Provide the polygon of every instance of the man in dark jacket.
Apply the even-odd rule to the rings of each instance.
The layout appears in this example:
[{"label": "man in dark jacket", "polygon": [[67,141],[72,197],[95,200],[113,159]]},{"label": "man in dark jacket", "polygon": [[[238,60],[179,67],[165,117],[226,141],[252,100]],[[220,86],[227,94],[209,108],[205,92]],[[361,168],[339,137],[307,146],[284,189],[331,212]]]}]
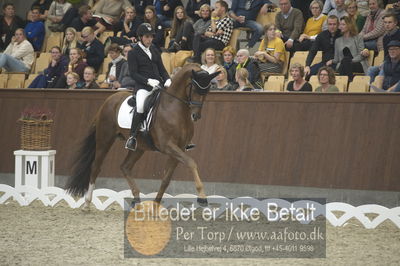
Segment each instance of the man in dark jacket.
[{"label": "man in dark jacket", "polygon": [[383,65],[383,71],[381,71],[380,76],[383,76],[383,84],[378,84],[378,88],[380,87],[387,91],[396,92],[400,92],[400,40],[392,40],[388,45],[388,52],[389,56],[385,58]]},{"label": "man in dark jacket", "polygon": [[157,49],[151,44],[155,33],[153,27],[148,23],[143,23],[138,28],[137,34],[139,39],[138,45],[137,45],[129,52],[128,57],[129,72],[136,83],[136,87],[137,91],[136,96],[136,111],[132,120],[131,135],[126,143],[125,148],[132,150],[136,150],[137,145],[136,136],[140,125],[144,118],[144,103],[147,97],[151,95],[153,91],[157,89],[161,86],[169,87],[171,84],[171,80],[165,68],[161,59],[161,56]]},{"label": "man in dark jacket", "polygon": [[[327,20],[328,29],[323,31],[318,35],[313,43],[312,47],[311,47],[306,60],[306,66],[304,70],[306,76],[311,75],[316,75],[319,69],[323,66],[327,66],[331,67],[335,70],[335,65],[333,64],[334,52],[334,45],[337,38],[341,36],[339,29],[338,31],[339,22],[338,18],[334,15],[330,15]],[[322,51],[322,62],[316,64],[311,66],[312,61],[313,62],[314,58],[318,51]]]},{"label": "man in dark jacket", "polygon": [[88,65],[92,67],[97,71],[98,71],[104,60],[105,55],[104,54],[104,45],[97,39],[96,38],[94,31],[91,27],[85,27],[82,31],[81,36],[84,41],[83,43],[79,45],[79,47],[85,54],[86,55],[84,60]]}]

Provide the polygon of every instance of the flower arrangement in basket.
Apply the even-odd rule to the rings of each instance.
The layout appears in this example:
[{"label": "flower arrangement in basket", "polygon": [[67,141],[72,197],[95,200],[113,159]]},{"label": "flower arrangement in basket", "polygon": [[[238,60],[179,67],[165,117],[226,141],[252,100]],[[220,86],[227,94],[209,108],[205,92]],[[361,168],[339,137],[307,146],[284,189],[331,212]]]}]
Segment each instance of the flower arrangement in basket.
[{"label": "flower arrangement in basket", "polygon": [[26,150],[47,150],[51,149],[51,143],[50,145],[51,135],[51,127],[53,123],[53,116],[52,112],[48,109],[35,107],[29,107],[24,109],[18,122],[21,123],[21,128],[20,132],[21,140],[21,149]]}]

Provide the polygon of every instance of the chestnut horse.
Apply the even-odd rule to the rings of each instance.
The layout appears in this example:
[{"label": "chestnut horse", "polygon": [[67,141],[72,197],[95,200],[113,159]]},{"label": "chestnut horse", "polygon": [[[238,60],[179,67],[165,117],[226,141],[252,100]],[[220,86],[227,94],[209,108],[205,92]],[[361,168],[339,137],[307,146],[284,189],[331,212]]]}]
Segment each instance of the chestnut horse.
[{"label": "chestnut horse", "polygon": [[[160,202],[166,189],[170,182],[173,173],[179,161],[188,167],[193,174],[198,196],[198,204],[207,204],[207,200],[195,161],[185,153],[185,148],[192,138],[194,133],[193,122],[200,118],[202,105],[210,86],[211,80],[219,74],[219,72],[210,75],[196,64],[187,64],[175,75],[169,88],[161,90],[160,98],[153,119],[153,125],[149,132],[154,144],[158,151],[168,156],[166,171],[163,178],[155,201]],[[85,195],[85,208],[89,207],[91,201],[96,179],[100,171],[104,158],[117,137],[124,136],[125,140],[130,130],[119,128],[117,121],[117,114],[122,103],[132,93],[128,92],[117,92],[108,98],[100,108],[96,115],[82,146],[73,171],[66,188],[68,193],[80,196]],[[131,171],[135,164],[145,152],[152,149],[139,132],[137,139],[138,143],[136,151],[129,151],[121,166],[122,173],[127,180],[134,197],[132,205],[140,201],[139,190],[132,175]]]}]

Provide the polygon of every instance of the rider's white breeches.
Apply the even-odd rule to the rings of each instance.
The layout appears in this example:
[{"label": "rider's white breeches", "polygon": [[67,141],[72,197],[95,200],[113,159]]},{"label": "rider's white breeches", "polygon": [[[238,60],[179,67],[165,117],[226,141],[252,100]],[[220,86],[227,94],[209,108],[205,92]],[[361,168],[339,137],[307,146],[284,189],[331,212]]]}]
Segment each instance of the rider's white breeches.
[{"label": "rider's white breeches", "polygon": [[144,111],[144,104],[147,97],[151,95],[153,91],[148,91],[144,89],[139,89],[136,95],[136,109],[138,113],[143,113]]}]

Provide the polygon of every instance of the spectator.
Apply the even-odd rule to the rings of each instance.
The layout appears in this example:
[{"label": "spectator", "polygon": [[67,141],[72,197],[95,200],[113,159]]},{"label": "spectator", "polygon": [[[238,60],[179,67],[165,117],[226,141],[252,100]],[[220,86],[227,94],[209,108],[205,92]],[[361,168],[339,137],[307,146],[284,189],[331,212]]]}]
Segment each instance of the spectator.
[{"label": "spectator", "polygon": [[281,38],[276,37],[277,33],[276,32],[276,28],[274,24],[269,24],[264,27],[265,37],[261,42],[258,50],[255,54],[255,56],[259,61],[259,65],[261,73],[282,73],[284,63],[286,55],[285,46]]},{"label": "spectator", "polygon": [[72,48],[70,49],[69,60],[68,68],[66,71],[58,80],[53,87],[58,88],[64,88],[67,86],[66,79],[66,74],[69,72],[74,72],[78,74],[79,76],[79,80],[83,80],[84,78],[84,70],[87,65],[87,63],[82,59],[84,59],[84,55],[81,49],[79,48]]},{"label": "spectator", "polygon": [[129,68],[127,60],[129,51],[133,49],[131,45],[125,45],[123,49],[123,55],[126,62],[122,65],[120,73],[118,77],[118,81],[114,82],[115,87],[119,89],[133,89],[135,86],[135,82],[130,75],[129,70]]},{"label": "spectator", "polygon": [[170,52],[176,52],[180,50],[192,50],[192,46],[194,33],[193,23],[190,18],[186,16],[185,10],[183,6],[179,6],[175,8],[170,37],[171,39],[168,50]]},{"label": "spectator", "polygon": [[[298,9],[302,12],[303,16],[303,20],[306,21],[311,17],[310,9],[309,8],[312,1],[313,0],[291,0],[291,4],[293,8],[297,8]],[[322,12],[322,8],[321,6],[321,10]]]},{"label": "spectator", "polygon": [[154,0],[154,4],[157,16],[160,21],[161,25],[166,28],[170,28],[171,26],[175,8],[178,6],[183,6],[181,0]]},{"label": "spectator", "polygon": [[124,57],[121,54],[122,50],[119,46],[118,44],[111,44],[108,48],[107,53],[109,57],[110,57],[112,61],[108,64],[108,68],[106,76],[107,77],[104,83],[102,85],[101,83],[101,88],[105,88],[116,89],[119,87],[113,84],[116,82],[120,74],[122,66],[126,61]]},{"label": "spectator", "polygon": [[14,36],[4,52],[0,54],[0,68],[5,68],[9,72],[29,72],[31,68],[32,64],[34,60],[34,50],[30,42],[26,40],[25,33],[23,29],[19,28],[15,32]]},{"label": "spectator", "polygon": [[358,9],[357,4],[355,0],[348,0],[350,1],[346,2],[346,11],[348,14],[349,18],[351,18],[354,24],[356,24],[359,33],[362,29],[365,23],[365,16],[362,16],[358,11]]},{"label": "spectator", "polygon": [[[328,14],[328,18],[331,15],[335,15],[339,20],[344,16],[348,16],[346,9],[345,0],[335,0],[336,6],[336,8],[331,10]],[[323,25],[323,30],[325,30],[327,29],[327,25],[325,22]]]},{"label": "spectator", "polygon": [[261,89],[263,88],[261,79],[260,75],[260,71],[257,62],[253,59],[249,57],[249,51],[246,49],[241,49],[237,52],[237,56],[236,54],[238,64],[236,72],[240,69],[242,68],[246,68],[248,72],[248,78],[251,83],[255,89]]},{"label": "spectator", "polygon": [[88,6],[93,10],[94,10],[100,1],[101,0],[89,0],[88,2]]},{"label": "spectator", "polygon": [[130,0],[131,5],[134,7],[138,17],[143,20],[143,19],[145,12],[145,8],[150,5],[153,5],[154,0]]},{"label": "spectator", "polygon": [[293,79],[293,80],[288,82],[287,87],[287,91],[312,91],[312,87],[304,78],[305,73],[304,72],[304,67],[298,63],[294,63],[290,68],[290,74]]},{"label": "spectator", "polygon": [[[217,56],[216,58],[216,53],[214,49],[212,48],[208,48],[203,52],[202,57],[202,63],[201,68],[206,71],[210,74],[212,74],[216,72],[218,67],[219,67],[219,62]],[[217,80],[213,79],[213,83],[215,81]]]},{"label": "spectator", "polygon": [[[354,0],[360,13],[363,17],[367,16],[369,12],[368,4],[368,0]],[[326,0],[324,5],[323,12],[324,14],[328,14],[331,9],[336,9],[336,5],[335,0]],[[346,5],[348,5],[348,1],[346,1]],[[349,0],[352,1],[354,1],[353,0]]]},{"label": "spectator", "polygon": [[[384,58],[388,58],[388,45],[390,41],[395,40],[400,40],[400,31],[397,25],[398,25],[398,21],[396,15],[392,13],[388,13],[383,17],[384,22],[384,26],[386,33],[383,38],[383,46]],[[371,83],[374,81],[376,76],[378,75],[381,70],[383,66],[383,64],[380,66],[373,66],[369,67],[368,71],[368,75],[371,79],[370,78]]]},{"label": "spectator", "polygon": [[61,47],[55,46],[50,49],[51,55],[51,60],[47,68],[43,72],[43,74],[38,75],[32,82],[29,86],[29,88],[53,88],[58,81],[58,80],[65,72],[67,68],[68,63],[68,59],[61,52]]},{"label": "spectator", "polygon": [[[307,57],[306,62],[305,72],[306,76],[311,75],[316,75],[320,67],[325,66],[329,66],[335,69],[337,65],[333,64],[335,48],[335,40],[341,36],[340,30],[338,29],[339,21],[337,17],[333,15],[330,15],[327,20],[328,29],[323,31],[318,35],[311,48],[309,52]],[[311,66],[311,62],[312,63],[318,51],[322,51],[322,60],[323,61]]]},{"label": "spectator", "polygon": [[400,40],[391,40],[388,45],[388,52],[389,56],[385,58],[383,65],[383,69],[379,75],[383,77],[379,82],[377,87],[392,92],[400,92]]},{"label": "spectator", "polygon": [[388,45],[390,41],[395,40],[400,40],[400,30],[398,26],[398,21],[396,15],[392,13],[388,13],[384,16],[383,20],[384,22],[385,34],[383,38],[383,45],[384,57],[386,58],[388,55]]},{"label": "spectator", "polygon": [[27,37],[28,41],[30,41],[35,51],[40,51],[42,47],[44,41],[45,33],[45,28],[43,22],[39,20],[40,12],[39,14],[40,10],[38,7],[34,7],[31,11],[31,19],[32,21],[27,24],[25,28],[25,33]]},{"label": "spectator", "polygon": [[246,0],[237,0],[232,2],[232,7],[230,12],[230,16],[234,19],[234,28],[243,27],[250,28],[252,32],[252,36],[248,43],[246,48],[252,48],[260,39],[263,33],[263,26],[256,22],[256,19],[259,12],[263,15],[267,14],[268,8],[268,4],[273,4],[267,0],[254,0],[250,1]]},{"label": "spectator", "polygon": [[366,49],[378,51],[378,46],[381,50],[383,48],[382,44],[383,36],[385,32],[383,21],[384,11],[381,7],[381,4],[378,4],[378,0],[369,0],[369,4],[370,12],[366,19],[365,23],[360,35],[364,41],[364,45]]},{"label": "spectator", "polygon": [[282,10],[276,15],[275,22],[277,28],[278,28],[279,32],[277,36],[281,38],[285,42],[285,46],[287,50],[292,50],[293,45],[295,40],[299,38],[303,30],[304,22],[303,16],[302,12],[298,9],[291,7],[290,0],[279,0],[279,6]]},{"label": "spectator", "polygon": [[[210,5],[213,11],[216,7],[216,2],[217,4],[218,0],[210,0]],[[227,3],[228,7],[229,10],[232,6],[232,4],[233,0],[222,0]]]},{"label": "spectator", "polygon": [[238,88],[235,90],[240,91],[252,91],[255,89],[249,80],[249,73],[246,68],[241,68],[237,70],[235,76],[236,81],[238,84]]},{"label": "spectator", "polygon": [[331,10],[336,8],[336,4],[335,0],[325,0],[325,1],[322,12],[324,14],[328,14]]},{"label": "spectator", "polygon": [[186,12],[189,17],[195,22],[200,19],[202,18],[201,13],[201,7],[205,4],[209,6],[210,4],[210,0],[188,0],[188,2],[186,6]]},{"label": "spectator", "polygon": [[320,86],[315,89],[315,92],[339,92],[339,90],[335,85],[335,74],[333,69],[329,67],[325,66],[324,66],[319,69],[317,76],[318,74],[318,80],[320,84]]},{"label": "spectator", "polygon": [[307,20],[304,32],[300,35],[299,39],[295,41],[294,46],[294,50],[299,51],[308,51],[311,47],[313,42],[317,36],[322,30],[322,26],[325,21],[327,17],[321,13],[323,5],[320,0],[313,0],[310,5],[310,9],[313,16]]},{"label": "spectator", "polygon": [[109,30],[114,30],[113,26],[117,24],[119,20],[121,15],[126,7],[132,7],[128,0],[100,0],[95,6],[93,9],[95,16],[96,17],[98,22],[99,22]]},{"label": "spectator", "polygon": [[194,30],[195,37],[193,38],[199,38],[203,35],[204,35],[207,30],[211,24],[211,20],[210,18],[211,12],[211,8],[209,5],[205,4],[200,7],[200,19],[199,19],[195,22],[193,26]]},{"label": "spectator", "polygon": [[210,26],[205,33],[205,37],[195,39],[193,43],[194,57],[188,61],[200,62],[200,57],[204,50],[208,48],[213,48],[216,50],[221,50],[228,45],[231,35],[233,31],[233,20],[227,15],[228,7],[227,3],[223,1],[217,1],[215,10],[212,13],[211,25]]},{"label": "spectator", "polygon": [[96,36],[104,31],[105,31],[105,26],[95,20],[92,15],[92,11],[88,5],[84,5],[80,7],[78,12],[79,16],[72,20],[71,25],[77,32],[81,32],[85,27],[94,27],[96,28],[95,33]]},{"label": "spectator", "polygon": [[213,83],[210,88],[210,90],[219,91],[233,91],[234,89],[234,87],[228,81],[227,76],[227,72],[225,68],[221,66],[218,66],[217,71],[220,71],[220,73],[216,78],[216,83]]},{"label": "spectator", "polygon": [[346,16],[348,15],[346,11],[346,9],[345,0],[335,0],[336,8],[332,9],[328,14],[328,16],[330,15],[334,15],[338,17],[339,19],[344,16]]},{"label": "spectator", "polygon": [[93,29],[90,27],[85,27],[82,31],[81,36],[84,41],[82,44],[78,45],[86,55],[86,59],[83,59],[88,65],[94,67],[97,72],[104,60],[104,47],[102,43],[98,40],[95,37]]},{"label": "spectator", "polygon": [[3,5],[3,14],[0,18],[0,50],[2,51],[8,46],[11,41],[11,40],[15,33],[15,30],[19,28],[23,28],[25,27],[25,23],[20,17],[15,14],[15,6],[11,3],[7,3]]},{"label": "spectator", "polygon": [[129,51],[133,49],[131,45],[125,45],[123,49],[123,55],[126,62],[123,63],[121,67],[120,73],[118,77],[118,81],[115,81],[113,85],[114,85],[115,88],[122,89],[133,89],[135,86],[135,82],[131,76],[129,72],[129,66],[127,60]]},{"label": "spectator", "polygon": [[62,54],[68,56],[70,51],[70,49],[75,48],[78,46],[78,38],[77,33],[75,29],[71,27],[70,27],[65,30],[65,36],[63,41],[62,50]]},{"label": "spectator", "polygon": [[160,51],[161,51],[161,47],[164,47],[164,29],[156,15],[156,12],[154,6],[147,6],[145,9],[145,14],[144,21],[145,23],[149,23],[155,31],[155,34],[152,42],[156,48]]},{"label": "spectator", "polygon": [[348,75],[351,82],[355,73],[366,73],[368,68],[367,60],[361,53],[364,49],[364,43],[361,36],[357,35],[357,30],[355,25],[349,17],[346,16],[342,18],[341,17],[339,26],[342,34],[342,36],[336,39],[335,44],[335,54],[334,58],[333,63],[337,64],[336,68],[340,75]]},{"label": "spectator", "polygon": [[361,16],[362,16],[366,17],[369,13],[370,12],[369,7],[369,5],[368,0],[355,0],[357,5],[358,11],[360,12]]},{"label": "spectator", "polygon": [[84,81],[82,85],[81,89],[100,89],[99,85],[97,84],[95,80],[96,78],[96,73],[94,68],[89,66],[86,66],[84,70]]},{"label": "spectator", "polygon": [[72,7],[71,3],[69,3],[65,0],[54,0],[50,6],[47,18],[45,25],[47,29],[54,32],[63,31],[64,26],[61,22],[66,12]]},{"label": "spectator", "polygon": [[136,32],[138,27],[141,23],[143,23],[142,19],[137,16],[136,17],[136,12],[134,7],[128,7],[126,8],[125,9],[125,14],[124,16],[116,26],[117,31],[121,31],[121,36],[119,37],[109,37],[111,43],[116,43],[119,45],[123,45],[127,44],[136,43],[137,41],[137,36]]},{"label": "spectator", "polygon": [[230,46],[226,46],[222,51],[223,59],[223,66],[226,70],[227,72],[227,76],[228,82],[232,84],[232,85],[236,85],[235,75],[236,71],[237,64],[234,60],[236,53],[235,49]]},{"label": "spectator", "polygon": [[47,19],[48,14],[50,6],[53,0],[37,0],[33,2],[31,6],[31,10],[28,15],[29,19],[31,16],[31,12],[35,6],[39,8],[39,17],[38,19],[43,22]]},{"label": "spectator", "polygon": [[73,72],[69,72],[67,73],[66,74],[66,84],[67,84],[65,88],[70,90],[77,89],[78,87],[79,75],[77,73]]}]

